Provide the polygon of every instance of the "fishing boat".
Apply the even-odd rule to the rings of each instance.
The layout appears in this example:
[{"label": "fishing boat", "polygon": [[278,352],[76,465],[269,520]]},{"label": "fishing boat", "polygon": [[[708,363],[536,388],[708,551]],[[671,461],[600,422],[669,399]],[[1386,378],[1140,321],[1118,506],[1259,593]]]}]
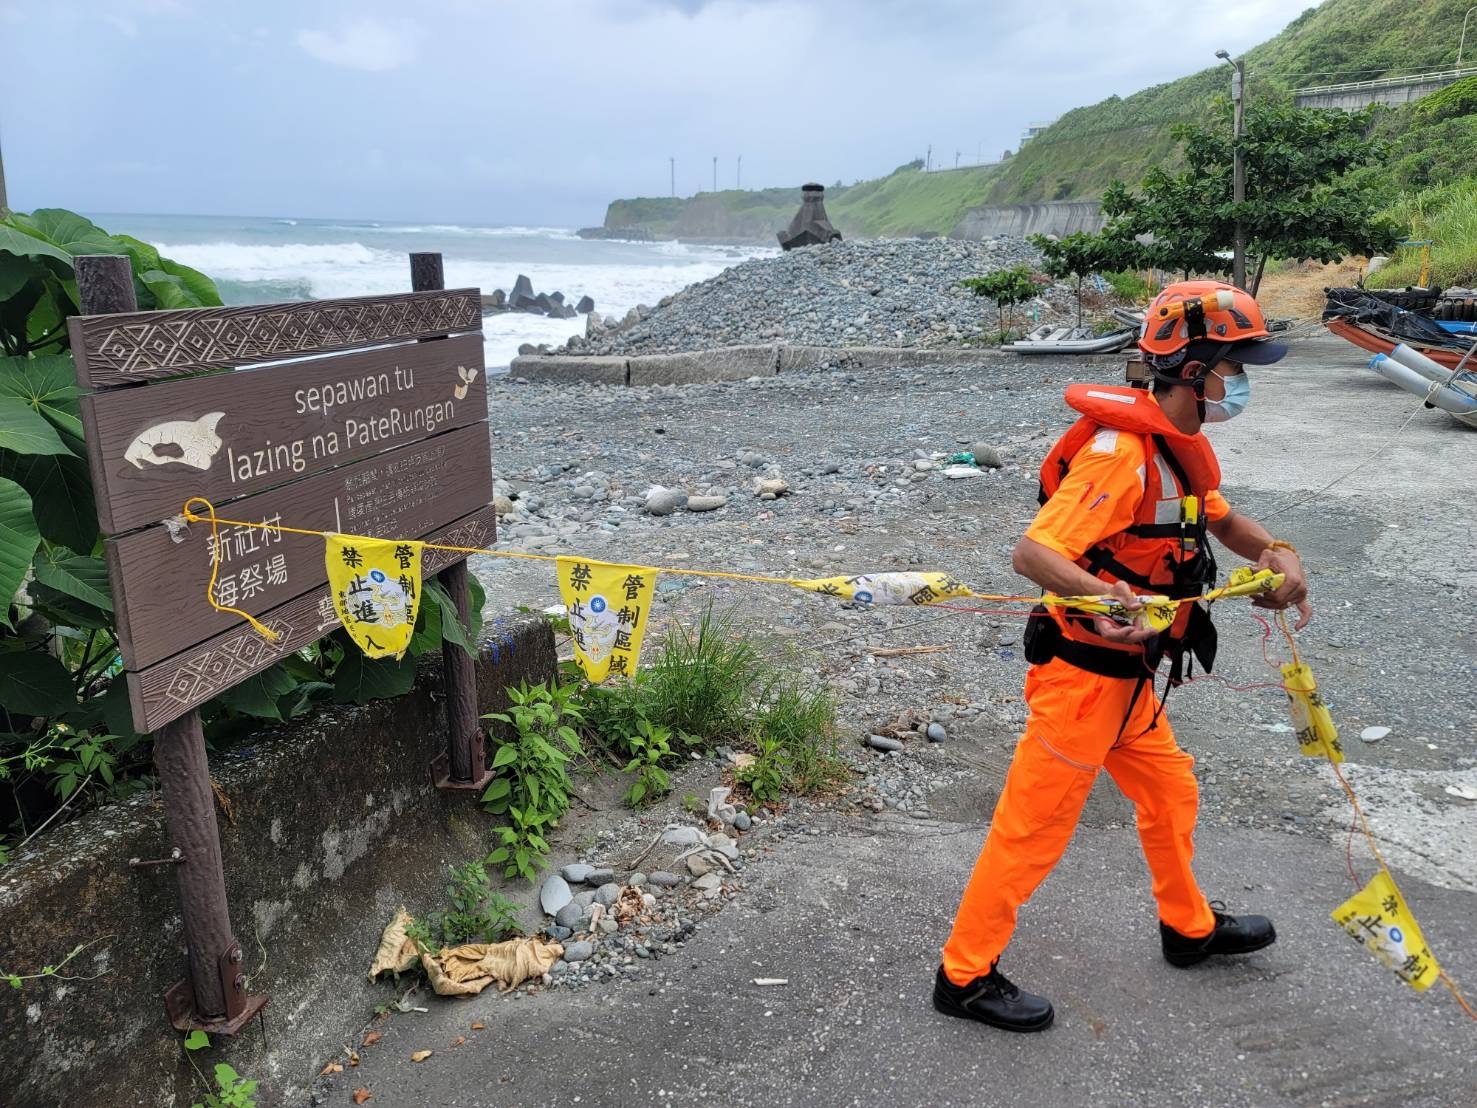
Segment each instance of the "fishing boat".
[{"label": "fishing boat", "polygon": [[1402,342],[1447,370],[1454,369],[1471,350],[1477,338],[1467,330],[1471,325],[1461,321],[1439,321],[1423,313],[1400,306],[1394,299],[1356,288],[1331,288],[1325,290],[1326,302],[1323,318],[1324,325],[1331,333],[1371,353],[1388,355]]}]

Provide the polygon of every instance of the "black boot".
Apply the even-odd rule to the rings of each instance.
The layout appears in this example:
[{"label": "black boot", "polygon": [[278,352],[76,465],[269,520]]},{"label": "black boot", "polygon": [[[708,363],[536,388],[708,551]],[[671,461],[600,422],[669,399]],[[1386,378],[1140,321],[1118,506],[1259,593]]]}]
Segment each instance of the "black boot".
[{"label": "black boot", "polygon": [[946,1015],[977,1020],[998,1028],[1019,1032],[1041,1031],[1049,1027],[1055,1018],[1052,1005],[1043,997],[1020,990],[992,965],[990,974],[976,978],[966,986],[955,986],[939,967],[932,998],[935,1009]]},{"label": "black boot", "polygon": [[1182,968],[1196,964],[1213,955],[1245,954],[1265,948],[1275,942],[1276,934],[1272,923],[1268,918],[1258,915],[1235,916],[1223,911],[1225,905],[1219,902],[1210,902],[1216,923],[1214,929],[1208,936],[1196,938],[1186,937],[1161,921],[1159,925],[1164,957],[1171,965]]}]

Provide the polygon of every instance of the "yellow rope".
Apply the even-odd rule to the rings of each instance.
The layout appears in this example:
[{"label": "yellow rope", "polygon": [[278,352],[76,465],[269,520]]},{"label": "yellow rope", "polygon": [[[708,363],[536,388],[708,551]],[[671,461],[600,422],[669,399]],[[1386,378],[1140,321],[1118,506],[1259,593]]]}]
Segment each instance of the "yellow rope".
[{"label": "yellow rope", "polygon": [[[1354,790],[1337,763],[1330,758],[1328,762],[1351,805],[1372,854],[1381,869],[1394,881],[1390,868],[1380,849],[1367,818]],[[1461,993],[1453,979],[1443,969],[1438,972],[1438,979],[1448,990],[1468,1016],[1477,1021],[1477,1013]],[[1295,664],[1301,664],[1294,636],[1287,623],[1285,612],[1280,611],[1275,614],[1278,625],[1284,636]]]}]

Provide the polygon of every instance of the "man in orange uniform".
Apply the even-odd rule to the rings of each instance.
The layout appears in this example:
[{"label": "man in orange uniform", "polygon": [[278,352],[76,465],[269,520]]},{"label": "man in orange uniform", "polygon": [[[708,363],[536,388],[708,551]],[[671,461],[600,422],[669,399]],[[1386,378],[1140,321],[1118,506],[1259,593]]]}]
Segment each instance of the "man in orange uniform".
[{"label": "man in orange uniform", "polygon": [[[1251,952],[1275,941],[1273,925],[1264,916],[1232,916],[1206,901],[1191,870],[1198,795],[1191,756],[1179,748],[1152,687],[1161,659],[1170,659],[1169,687],[1180,682],[1191,657],[1209,670],[1216,642],[1205,604],[1184,603],[1167,633],[1055,605],[1034,610],[1026,637],[1028,719],[937,971],[933,1000],[938,1011],[1015,1031],[1045,1030],[1055,1016],[1050,1001],[1015,987],[996,967],[1021,907],[1062,856],[1100,767],[1136,806],[1138,829],[1158,907],[1163,956],[1174,966],[1188,966],[1213,955]],[[1015,569],[1058,597],[1112,594],[1130,614],[1139,608],[1138,595],[1199,596],[1214,583],[1215,567],[1206,533],[1246,560],[1286,575],[1282,587],[1253,601],[1267,608],[1299,607],[1301,629],[1312,615],[1297,551],[1227,504],[1218,491],[1220,472],[1201,423],[1231,418],[1244,407],[1250,390],[1242,366],[1274,364],[1287,349],[1268,340],[1263,315],[1252,296],[1214,281],[1169,285],[1150,307],[1140,345],[1154,380],[1153,391],[1078,384],[1067,389],[1067,402],[1084,415],[1053,449],[1042,466],[1042,508],[1013,553]]]}]

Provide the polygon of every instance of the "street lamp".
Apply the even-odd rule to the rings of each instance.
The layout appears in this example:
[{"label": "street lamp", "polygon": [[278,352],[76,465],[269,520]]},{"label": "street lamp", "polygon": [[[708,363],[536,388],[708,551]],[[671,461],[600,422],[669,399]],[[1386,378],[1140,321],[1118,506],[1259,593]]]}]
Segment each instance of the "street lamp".
[{"label": "street lamp", "polygon": [[[1245,79],[1244,60],[1233,60],[1226,50],[1218,50],[1215,56],[1233,68],[1232,85],[1232,97],[1234,113],[1233,130],[1233,201],[1238,207],[1245,202],[1245,167],[1241,142],[1244,132],[1244,91]],[[1239,288],[1246,289],[1245,239],[1243,222],[1238,214],[1234,224],[1233,263],[1233,283]]]},{"label": "street lamp", "polygon": [[1459,43],[1459,49],[1456,64],[1457,69],[1461,66],[1464,48],[1465,37],[1467,30],[1468,21],[1472,13],[1477,10],[1477,4],[1468,9],[1464,15]]}]

